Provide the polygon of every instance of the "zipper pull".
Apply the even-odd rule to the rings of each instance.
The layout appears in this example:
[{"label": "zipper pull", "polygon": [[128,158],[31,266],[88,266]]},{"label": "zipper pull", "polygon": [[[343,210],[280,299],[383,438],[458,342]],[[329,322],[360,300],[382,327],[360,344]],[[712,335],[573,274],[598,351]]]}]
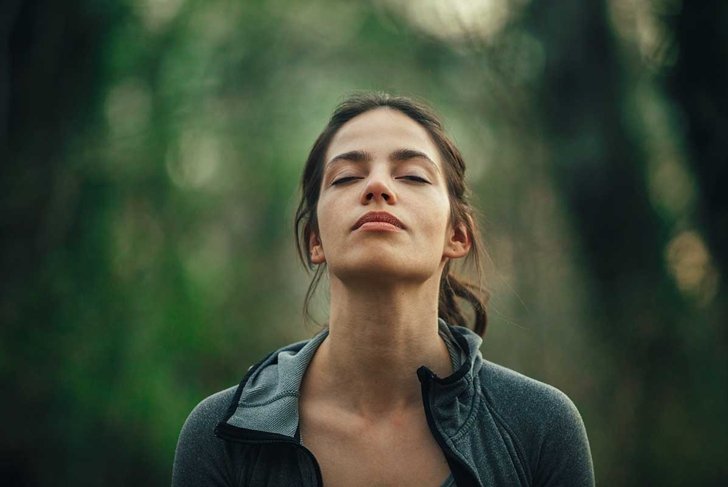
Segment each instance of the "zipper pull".
[{"label": "zipper pull", "polygon": [[425,366],[420,366],[417,370],[417,375],[419,380],[422,385],[431,383],[436,376],[430,369]]}]

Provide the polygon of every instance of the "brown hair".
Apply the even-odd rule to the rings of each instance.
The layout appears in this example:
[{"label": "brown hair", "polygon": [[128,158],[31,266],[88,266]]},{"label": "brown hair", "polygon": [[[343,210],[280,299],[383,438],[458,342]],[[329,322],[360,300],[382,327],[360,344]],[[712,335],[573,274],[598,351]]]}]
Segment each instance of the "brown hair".
[{"label": "brown hair", "polygon": [[[471,237],[472,245],[467,259],[474,261],[478,284],[482,281],[482,262],[484,255],[484,248],[473,209],[469,203],[464,179],[465,165],[461,153],[445,133],[443,125],[431,109],[423,104],[402,96],[393,96],[383,93],[366,93],[350,96],[337,107],[326,126],[316,140],[308,156],[301,181],[302,196],[296,212],[294,226],[299,257],[307,268],[315,271],[304,300],[304,312],[308,317],[310,300],[323,274],[324,266],[314,267],[311,261],[309,245],[311,233],[319,233],[316,211],[321,187],[325,154],[334,136],[343,125],[358,115],[377,108],[387,108],[397,110],[406,115],[425,129],[437,147],[442,158],[451,207],[450,219],[453,225],[461,223],[465,225]],[[474,313],[473,329],[481,336],[486,332],[487,316],[485,304],[487,297],[481,286],[467,282],[453,275],[448,261],[443,270],[440,285],[438,316],[449,324],[465,326],[466,321],[455,298],[459,297],[465,300],[473,307]]]}]

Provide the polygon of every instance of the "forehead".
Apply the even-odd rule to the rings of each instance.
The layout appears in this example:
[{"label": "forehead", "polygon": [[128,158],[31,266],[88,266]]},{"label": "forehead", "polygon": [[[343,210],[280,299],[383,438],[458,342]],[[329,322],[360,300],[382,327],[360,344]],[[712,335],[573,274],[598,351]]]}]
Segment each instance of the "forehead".
[{"label": "forehead", "polygon": [[423,152],[440,166],[440,160],[438,150],[427,131],[419,124],[398,110],[384,107],[368,111],[355,117],[343,125],[336,134],[329,145],[326,155],[326,162],[338,154],[349,151],[362,150],[376,154],[381,152],[385,154],[400,149],[415,149]]}]

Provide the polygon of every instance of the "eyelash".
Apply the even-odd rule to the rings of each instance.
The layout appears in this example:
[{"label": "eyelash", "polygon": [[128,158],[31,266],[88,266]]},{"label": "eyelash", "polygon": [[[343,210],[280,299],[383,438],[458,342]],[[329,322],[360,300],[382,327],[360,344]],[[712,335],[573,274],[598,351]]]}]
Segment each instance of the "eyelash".
[{"label": "eyelash", "polygon": [[332,181],[331,186],[332,184],[332,186],[346,183],[350,181],[358,179],[363,179],[359,177],[347,176],[349,177],[343,177],[339,179]]},{"label": "eyelash", "polygon": [[[418,183],[432,184],[425,179],[418,176],[409,175],[407,176],[402,176],[395,179],[402,179]],[[347,176],[349,177],[343,177],[339,179],[332,181],[331,185],[333,186],[347,183],[354,180],[363,179],[362,177]]]},{"label": "eyelash", "polygon": [[425,179],[421,177],[412,175],[407,175],[397,179],[402,179],[409,180],[414,182],[430,184],[430,182]]}]

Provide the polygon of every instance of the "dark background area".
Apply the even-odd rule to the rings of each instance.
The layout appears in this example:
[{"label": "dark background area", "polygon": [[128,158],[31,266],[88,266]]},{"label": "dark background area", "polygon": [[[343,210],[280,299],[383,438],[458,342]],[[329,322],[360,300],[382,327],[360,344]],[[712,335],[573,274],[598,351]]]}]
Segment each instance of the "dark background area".
[{"label": "dark background area", "polygon": [[[0,416],[0,475],[3,485],[168,485],[177,434],[188,412],[205,396],[236,383],[250,364],[275,347],[314,334],[317,326],[305,324],[300,310],[309,278],[296,262],[292,229],[298,179],[307,151],[336,103],[353,90],[382,90],[426,99],[439,111],[465,155],[491,261],[487,265],[491,320],[482,353],[488,358],[563,389],[579,407],[589,432],[598,485],[724,485],[728,480],[728,282],[728,95],[728,4],[718,1],[638,0],[491,0],[334,2],[183,0],[88,1],[6,0],[0,4]],[[325,322],[325,296],[319,296],[318,315]]]}]

